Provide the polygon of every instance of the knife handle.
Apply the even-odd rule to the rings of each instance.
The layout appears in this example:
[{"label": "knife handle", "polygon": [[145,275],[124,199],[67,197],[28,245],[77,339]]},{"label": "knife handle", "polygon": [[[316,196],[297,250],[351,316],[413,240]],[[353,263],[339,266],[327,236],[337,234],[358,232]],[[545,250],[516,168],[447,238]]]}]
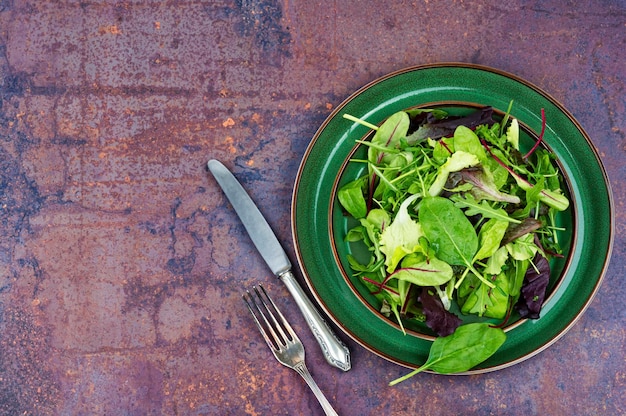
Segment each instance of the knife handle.
[{"label": "knife handle", "polygon": [[351,369],[350,353],[347,347],[334,333],[301,288],[291,271],[283,272],[279,277],[284,283],[295,300],[306,321],[322,350],[324,356],[329,364],[342,370],[347,371]]}]

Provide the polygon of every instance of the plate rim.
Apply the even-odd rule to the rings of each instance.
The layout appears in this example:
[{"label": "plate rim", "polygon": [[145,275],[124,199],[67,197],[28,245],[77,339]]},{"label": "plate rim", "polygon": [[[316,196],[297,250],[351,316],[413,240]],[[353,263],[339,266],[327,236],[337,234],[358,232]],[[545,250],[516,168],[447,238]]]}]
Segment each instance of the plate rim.
[{"label": "plate rim", "polygon": [[[599,275],[588,297],[581,308],[563,328],[539,347],[528,353],[495,366],[470,370],[462,374],[474,374],[485,373],[502,369],[511,366],[535,356],[552,345],[570,330],[585,312],[595,297],[604,279],[610,261],[614,243],[615,228],[614,209],[614,200],[610,182],[606,170],[590,137],[573,115],[557,100],[539,87],[509,72],[483,65],[457,62],[443,62],[411,66],[394,71],[370,81],[351,94],[345,99],[330,113],[319,127],[308,145],[300,163],[295,180],[292,196],[291,209],[291,228],[298,265],[308,288],[319,306],[333,323],[337,326],[354,341],[371,352],[389,361],[408,368],[414,368],[418,366],[379,350],[371,346],[343,323],[338,320],[322,298],[312,281],[303,259],[299,241],[296,217],[298,194],[303,172],[309,157],[315,146],[319,137],[331,121],[336,118],[343,109],[358,96],[372,87],[387,80],[409,72],[432,69],[450,68],[465,69],[491,73],[514,81],[542,96],[548,101],[571,122],[585,140],[594,157],[606,187],[609,216],[609,223],[607,247],[607,252],[602,262]],[[329,233],[333,224],[328,224]]]}]

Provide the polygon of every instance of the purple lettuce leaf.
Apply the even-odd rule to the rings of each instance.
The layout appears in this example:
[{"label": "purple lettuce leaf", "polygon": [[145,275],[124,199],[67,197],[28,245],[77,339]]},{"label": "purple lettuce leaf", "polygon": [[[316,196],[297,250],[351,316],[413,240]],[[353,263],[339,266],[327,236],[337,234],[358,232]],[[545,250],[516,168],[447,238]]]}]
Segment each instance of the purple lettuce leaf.
[{"label": "purple lettuce leaf", "polygon": [[452,136],[457,127],[462,125],[467,127],[473,129],[480,125],[490,125],[494,124],[492,107],[485,107],[467,116],[459,117],[450,116],[444,119],[438,119],[432,116],[427,113],[423,113],[412,119],[407,140],[411,143],[415,143],[421,140],[428,138],[435,140],[445,137]]},{"label": "purple lettuce leaf", "polygon": [[510,225],[505,234],[501,243],[501,247],[517,239],[542,227],[543,223],[539,220],[529,217],[522,220],[523,221],[519,224]]},{"label": "purple lettuce leaf", "polygon": [[484,199],[488,200],[505,202],[515,204],[519,204],[521,201],[519,197],[503,193],[499,191],[494,182],[481,168],[467,168],[458,172],[463,182],[472,184],[475,187],[470,191],[476,199],[480,200]]},{"label": "purple lettuce leaf", "polygon": [[538,254],[534,258],[533,262],[537,269],[531,266],[526,273],[522,287],[520,297],[515,307],[522,318],[539,319],[542,306],[545,298],[546,292],[550,277],[550,267],[548,259]]},{"label": "purple lettuce leaf", "polygon": [[435,289],[431,287],[423,287],[420,295],[418,299],[422,305],[423,312],[426,318],[426,325],[433,330],[438,336],[443,337],[447,336],[453,333],[457,327],[461,325],[462,321],[459,317],[445,309]]}]

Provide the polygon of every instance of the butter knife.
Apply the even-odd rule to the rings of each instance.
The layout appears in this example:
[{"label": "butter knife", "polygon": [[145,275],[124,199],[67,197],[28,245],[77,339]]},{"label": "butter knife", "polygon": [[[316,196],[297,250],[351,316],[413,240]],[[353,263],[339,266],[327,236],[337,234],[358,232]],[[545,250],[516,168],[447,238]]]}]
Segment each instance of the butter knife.
[{"label": "butter knife", "polygon": [[347,372],[351,367],[349,350],[345,344],[336,336],[305,293],[295,278],[291,270],[292,266],[288,257],[268,223],[243,187],[229,170],[219,160],[209,160],[208,168],[220,186],[244,225],[254,244],[273,273],[282,280],[293,297],[322,350],[324,357],[329,364]]}]

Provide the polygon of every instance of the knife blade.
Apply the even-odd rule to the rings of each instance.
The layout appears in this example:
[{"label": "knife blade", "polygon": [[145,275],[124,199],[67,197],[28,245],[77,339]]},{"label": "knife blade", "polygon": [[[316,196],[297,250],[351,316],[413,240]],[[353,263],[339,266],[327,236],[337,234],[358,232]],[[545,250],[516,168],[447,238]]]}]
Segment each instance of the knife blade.
[{"label": "knife blade", "polygon": [[324,357],[329,364],[346,372],[351,368],[350,355],[348,348],[334,333],[307,296],[297,281],[291,270],[292,265],[286,253],[266,220],[254,202],[243,187],[230,171],[218,160],[213,159],[208,162],[207,166],[236,212],[257,249],[274,275],[281,279],[293,297],[322,350]]}]

